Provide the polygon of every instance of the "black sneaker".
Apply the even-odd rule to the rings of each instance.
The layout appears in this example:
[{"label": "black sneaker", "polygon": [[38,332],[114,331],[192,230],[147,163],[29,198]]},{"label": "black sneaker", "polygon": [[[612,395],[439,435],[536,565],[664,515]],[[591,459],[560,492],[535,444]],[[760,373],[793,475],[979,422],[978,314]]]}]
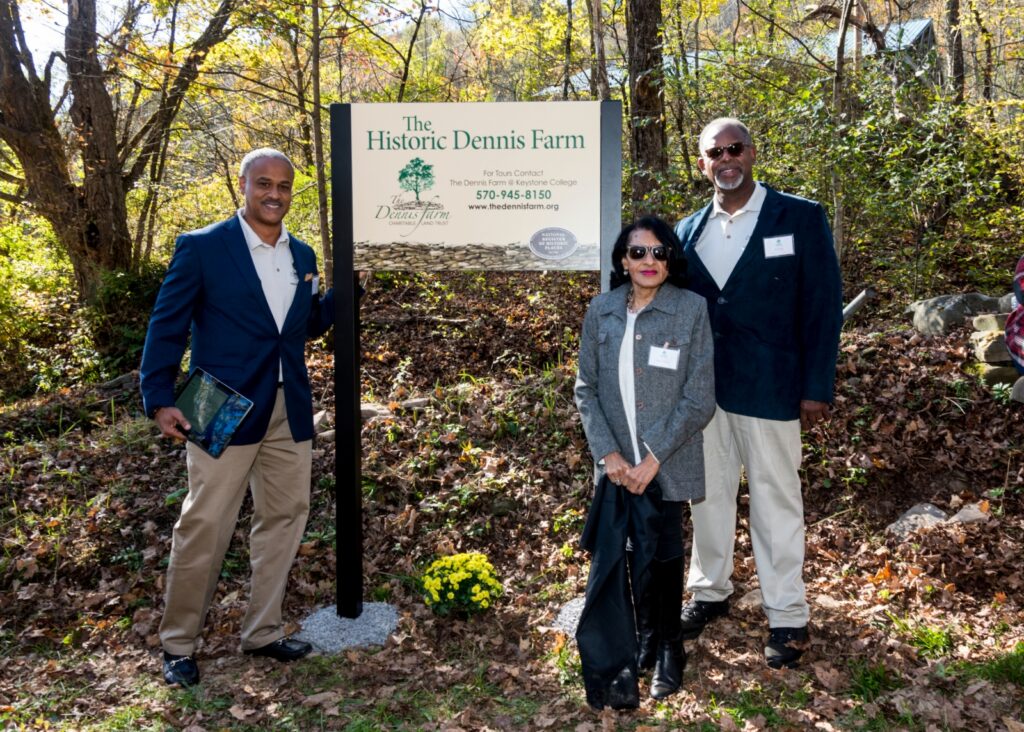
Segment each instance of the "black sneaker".
[{"label": "black sneaker", "polygon": [[774,669],[789,668],[795,668],[799,659],[802,655],[807,646],[808,634],[806,626],[797,628],[771,628],[769,637],[765,650],[765,658],[768,666]]},{"label": "black sneaker", "polygon": [[681,620],[682,639],[691,640],[697,638],[701,633],[706,625],[713,619],[727,615],[729,606],[728,600],[718,601],[708,601],[692,600],[683,606],[680,616]]},{"label": "black sneaker", "polygon": [[172,685],[176,684],[187,687],[198,684],[200,676],[198,667],[194,659],[189,655],[179,655],[171,654],[165,651],[163,655],[163,675],[167,684]]}]

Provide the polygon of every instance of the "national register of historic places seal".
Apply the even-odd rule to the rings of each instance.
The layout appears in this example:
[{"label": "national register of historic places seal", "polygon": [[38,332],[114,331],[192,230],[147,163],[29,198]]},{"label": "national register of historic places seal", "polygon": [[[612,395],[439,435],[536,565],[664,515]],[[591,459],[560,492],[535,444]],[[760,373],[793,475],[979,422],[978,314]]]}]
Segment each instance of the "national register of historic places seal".
[{"label": "national register of historic places seal", "polygon": [[577,249],[579,245],[576,236],[571,232],[561,227],[548,227],[537,231],[531,237],[529,241],[529,248],[539,258],[551,260],[559,260],[571,256]]}]

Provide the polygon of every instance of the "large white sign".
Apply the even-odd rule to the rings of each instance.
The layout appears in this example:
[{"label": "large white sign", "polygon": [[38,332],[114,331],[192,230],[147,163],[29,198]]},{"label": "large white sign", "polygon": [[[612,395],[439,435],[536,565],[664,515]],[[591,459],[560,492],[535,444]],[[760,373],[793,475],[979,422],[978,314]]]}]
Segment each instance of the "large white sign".
[{"label": "large white sign", "polygon": [[601,102],[540,102],[532,103],[426,104],[352,104],[351,123],[354,263],[356,269],[432,271],[466,269],[495,270],[600,269]]}]

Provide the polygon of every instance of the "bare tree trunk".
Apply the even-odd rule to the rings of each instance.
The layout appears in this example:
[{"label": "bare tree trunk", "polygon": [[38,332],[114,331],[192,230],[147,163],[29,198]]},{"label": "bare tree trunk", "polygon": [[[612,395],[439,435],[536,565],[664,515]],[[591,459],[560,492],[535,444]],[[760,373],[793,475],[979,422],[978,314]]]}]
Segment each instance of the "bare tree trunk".
[{"label": "bare tree trunk", "polygon": [[337,82],[337,98],[339,103],[344,102],[344,42],[347,36],[347,25],[343,25],[339,30],[336,52]]},{"label": "bare tree trunk", "polygon": [[311,69],[313,102],[312,117],[313,139],[317,185],[319,223],[321,243],[324,265],[324,279],[327,286],[331,286],[333,274],[333,255],[330,224],[328,217],[328,205],[325,170],[325,161],[322,126],[320,83],[320,53],[322,40],[320,22],[320,0],[312,0],[312,37],[311,41],[312,65]]},{"label": "bare tree trunk", "polygon": [[419,11],[417,16],[413,23],[413,32],[406,52],[403,58],[403,66],[397,101],[402,102],[404,98],[410,71],[412,56],[419,33],[422,28],[423,21],[428,8],[426,0],[419,0]]},{"label": "bare tree trunk", "polygon": [[627,26],[628,62],[630,80],[633,153],[632,203],[635,212],[658,210],[661,199],[659,188],[667,168],[665,121],[663,98],[662,17],[660,0],[628,0]]},{"label": "bare tree trunk", "polygon": [[[160,194],[160,187],[166,168],[166,162],[169,143],[169,131],[161,150],[159,157],[154,159],[152,175],[149,183],[151,195],[146,196],[149,203],[148,219],[145,228],[145,236],[135,240],[144,242],[142,254],[133,264],[137,269],[142,262],[150,261],[155,240],[156,219]],[[138,244],[135,249],[139,249]]]},{"label": "bare tree trunk", "polygon": [[[701,42],[700,33],[700,25],[703,15],[703,4],[702,0],[697,0],[697,9],[696,16],[694,20],[694,60],[693,69],[694,85],[693,96],[698,106],[702,98],[700,91],[701,64],[700,61]],[[698,119],[702,117],[699,105],[696,109]]]},{"label": "bare tree trunk", "polygon": [[572,0],[566,0],[567,12],[567,23],[564,47],[563,86],[562,99],[567,100],[569,96],[569,92],[571,85],[571,63],[572,41],[572,19],[573,13]]},{"label": "bare tree trunk", "polygon": [[861,12],[861,4],[859,0],[855,0],[851,10],[851,23],[854,27],[854,42],[853,65],[855,70],[859,70],[862,62],[862,37],[859,20]]},{"label": "bare tree trunk", "polygon": [[965,96],[965,68],[962,32],[960,14],[960,0],[946,0],[946,29],[949,63],[949,79],[950,89],[957,103],[963,103]]},{"label": "bare tree trunk", "polygon": [[302,157],[302,166],[307,168],[314,164],[313,143],[313,135],[310,122],[311,117],[307,95],[307,81],[301,53],[305,41],[301,28],[296,26],[287,28],[286,37],[291,57],[296,105],[299,113],[298,120],[300,138],[298,142],[298,146]]},{"label": "bare tree trunk", "polygon": [[588,23],[590,29],[589,40],[589,49],[590,53],[589,57],[590,65],[589,83],[590,99],[598,99],[597,74],[597,66],[596,49],[594,35],[594,15],[593,0],[586,0],[586,4]]},{"label": "bare tree trunk", "polygon": [[117,124],[110,95],[105,87],[105,74],[97,54],[96,11],[95,2],[71,2],[68,7],[68,22],[65,33],[65,56],[69,81],[75,90],[69,111],[78,139],[85,168],[75,211],[69,224],[78,232],[67,243],[82,294],[91,299],[99,285],[99,271],[130,270],[132,263],[132,240],[127,225],[126,188],[120,163],[116,136]]},{"label": "bare tree trunk", "polygon": [[[146,183],[146,194],[137,224],[135,237],[136,245],[133,251],[132,267],[137,270],[142,261],[148,261],[152,251],[154,240],[154,231],[159,201],[160,185],[162,181],[166,163],[166,158],[170,140],[170,129],[168,126],[162,138],[159,154],[152,159],[148,179]],[[172,5],[168,46],[168,55],[173,57],[177,30],[178,1],[174,1]],[[161,99],[166,99],[170,78],[165,76],[161,85]],[[128,132],[131,125],[125,124],[125,136]]]},{"label": "bare tree trunk", "polygon": [[[857,0],[845,0],[840,21],[832,101],[833,118],[837,129],[835,143],[839,142],[838,126],[843,114],[844,104],[845,62],[845,40],[850,23],[852,7]],[[831,168],[831,176],[834,200],[833,237],[837,258],[842,262],[844,252],[845,222],[845,212],[842,177],[834,164]]]},{"label": "bare tree trunk", "polygon": [[[691,136],[686,111],[686,102],[685,89],[680,89],[675,98],[676,132],[683,160],[683,170],[690,181],[699,180],[695,177],[696,167],[691,158],[689,145]],[[689,83],[690,71],[690,66],[685,45],[686,31],[682,12],[677,9],[675,13],[676,25],[676,30],[679,40],[679,48],[676,54],[676,73],[681,85],[685,87]]]},{"label": "bare tree trunk", "polygon": [[984,50],[984,63],[982,69],[982,98],[989,103],[986,109],[986,113],[990,120],[994,120],[994,112],[992,108],[994,79],[994,59],[993,36],[984,23],[976,0],[970,0],[970,8],[982,39]]},{"label": "bare tree trunk", "polygon": [[601,0],[589,0],[592,4],[591,23],[592,39],[596,53],[596,67],[593,77],[599,99],[603,101],[610,99],[610,91],[607,74],[607,66],[604,39],[603,13]]}]

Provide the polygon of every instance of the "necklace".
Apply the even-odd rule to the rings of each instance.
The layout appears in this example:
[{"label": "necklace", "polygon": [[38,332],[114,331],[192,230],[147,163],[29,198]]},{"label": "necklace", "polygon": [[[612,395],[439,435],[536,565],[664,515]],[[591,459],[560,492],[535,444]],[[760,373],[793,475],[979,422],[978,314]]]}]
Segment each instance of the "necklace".
[{"label": "necklace", "polygon": [[636,308],[634,305],[635,299],[635,291],[631,286],[629,291],[627,295],[627,300],[626,304],[628,312],[632,314],[637,314],[643,307]]}]

